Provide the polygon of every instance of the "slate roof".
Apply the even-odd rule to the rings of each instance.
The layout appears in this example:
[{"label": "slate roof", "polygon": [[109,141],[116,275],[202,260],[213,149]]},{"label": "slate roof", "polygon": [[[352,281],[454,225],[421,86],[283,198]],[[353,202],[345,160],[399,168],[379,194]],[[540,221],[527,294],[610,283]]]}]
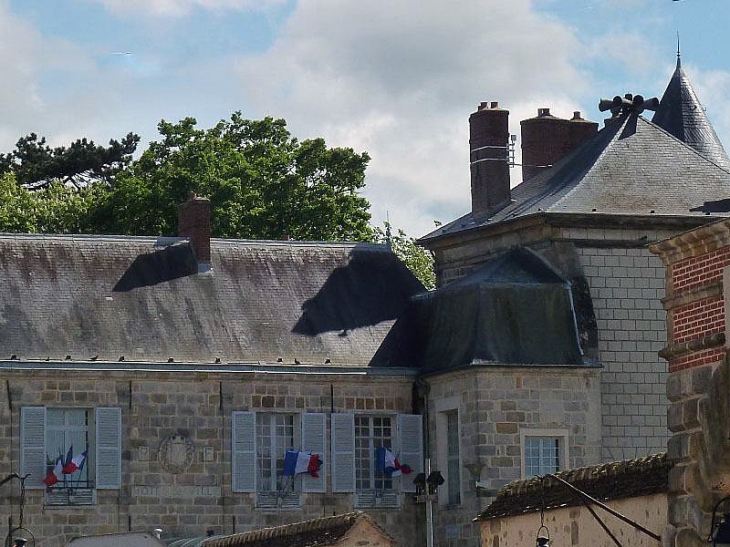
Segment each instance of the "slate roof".
[{"label": "slate roof", "polygon": [[0,360],[16,355],[19,360],[63,360],[68,354],[73,360],[128,361],[156,362],[213,363],[217,357],[222,363],[271,362],[322,364],[329,358],[332,365],[363,365],[396,364],[381,344],[411,296],[424,288],[386,246],[366,244],[278,242],[211,240],[212,272],[199,274],[188,242],[177,238],[78,236],[0,235]]},{"label": "slate roof", "polygon": [[[578,298],[574,307],[571,297],[570,286],[536,255],[525,249],[515,249],[488,261],[472,274],[438,290],[416,296],[407,316],[396,324],[394,332],[408,331],[412,336],[410,349],[425,374],[475,365],[518,366],[547,365],[580,366],[593,364],[584,358],[576,327],[583,328],[582,322],[573,311],[582,305]],[[592,308],[585,312],[592,316]]]},{"label": "slate roof", "polygon": [[681,66],[681,61],[678,57],[675,71],[663,95],[658,109],[652,118],[652,122],[658,125],[680,140],[686,143],[709,160],[726,169],[730,169],[730,160],[702,107],[688,78]]},{"label": "slate roof", "polygon": [[[632,460],[607,463],[589,467],[560,471],[556,475],[584,492],[601,501],[647,496],[667,492],[668,488],[669,473],[673,466],[666,453],[660,453]],[[550,509],[582,505],[582,501],[565,486],[553,479],[547,478],[542,489],[540,477],[534,477],[529,479],[514,481],[502,488],[495,499],[475,520],[484,521],[539,511],[544,498],[545,509]]]},{"label": "slate roof", "polygon": [[379,531],[384,537],[393,540],[383,530],[378,527],[370,517],[361,511],[357,511],[336,516],[323,518],[270,528],[241,533],[210,540],[204,542],[202,547],[322,547],[336,544],[339,540],[343,539],[358,522],[365,520]]},{"label": "slate roof", "polygon": [[524,216],[556,213],[560,214],[658,216],[700,216],[704,214],[703,205],[730,194],[730,173],[702,156],[695,150],[656,125],[636,113],[622,115],[552,167],[512,189],[512,203],[488,218],[474,217],[469,213],[421,238],[424,243],[442,236],[496,224]]}]

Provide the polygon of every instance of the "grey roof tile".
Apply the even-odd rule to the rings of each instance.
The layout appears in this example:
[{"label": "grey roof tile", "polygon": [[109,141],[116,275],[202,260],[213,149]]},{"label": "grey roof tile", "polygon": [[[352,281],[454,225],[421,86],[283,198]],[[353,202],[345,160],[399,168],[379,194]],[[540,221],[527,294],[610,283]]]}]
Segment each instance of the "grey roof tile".
[{"label": "grey roof tile", "polygon": [[713,202],[730,194],[730,173],[704,157],[695,150],[651,122],[636,114],[629,114],[608,125],[577,149],[544,172],[516,186],[512,191],[512,203],[488,218],[475,217],[469,213],[423,237],[424,242],[465,230],[498,224],[512,219],[540,213],[629,215],[642,216],[700,216],[704,214],[703,204]]},{"label": "grey roof tile", "polygon": [[185,240],[145,238],[133,237],[0,235],[0,352],[27,360],[70,357],[77,362],[98,355],[98,361],[129,361],[208,363],[236,363],[256,361],[276,362],[280,356],[284,363],[323,364],[327,358],[334,365],[400,364],[381,345],[412,295],[424,288],[391,251],[381,245],[212,240],[212,272],[198,274],[190,247]]},{"label": "grey roof tile", "polygon": [[678,57],[676,69],[662,97],[659,108],[651,120],[680,140],[686,143],[707,158],[725,169],[730,169],[730,160],[719,139],[708,119],[687,76],[681,66],[681,61]]}]

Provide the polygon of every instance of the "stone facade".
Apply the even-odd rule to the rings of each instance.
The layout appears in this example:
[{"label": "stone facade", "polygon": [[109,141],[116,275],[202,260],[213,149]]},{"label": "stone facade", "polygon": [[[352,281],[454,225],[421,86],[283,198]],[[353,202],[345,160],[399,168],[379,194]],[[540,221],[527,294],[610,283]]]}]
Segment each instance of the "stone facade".
[{"label": "stone facade", "polygon": [[666,344],[665,313],[663,307],[665,268],[661,261],[647,250],[646,243],[669,237],[696,223],[692,220],[674,225],[670,223],[641,226],[626,219],[619,223],[601,225],[599,221],[550,217],[517,219],[508,226],[498,225],[482,234],[474,233],[457,237],[436,249],[438,284],[444,286],[471,273],[495,254],[517,246],[524,246],[536,251],[567,278],[584,277],[588,284],[597,323],[598,347],[596,362],[604,367],[601,375],[602,461],[611,461],[637,457],[665,450],[668,437],[666,423],[667,403],[664,396],[666,381],[666,365],[657,353]]},{"label": "stone facade", "polygon": [[[95,504],[48,506],[43,489],[29,489],[25,491],[24,527],[32,530],[42,546],[63,546],[74,536],[162,528],[166,537],[204,535],[207,529],[224,534],[348,512],[356,505],[353,494],[333,494],[329,472],[325,471],[327,491],[323,493],[300,493],[301,507],[292,510],[256,508],[255,494],[233,492],[231,486],[231,413],[239,410],[326,413],[328,429],[332,412],[346,412],[371,416],[392,416],[412,413],[412,376],[404,373],[379,376],[332,371],[318,374],[224,373],[182,368],[165,372],[113,366],[107,371],[89,369],[78,363],[70,376],[71,365],[53,370],[37,363],[20,370],[2,369],[0,378],[4,386],[0,393],[0,476],[17,471],[20,454],[20,415],[22,407],[93,409],[99,407],[121,408],[121,489],[96,489]],[[422,545],[418,523],[422,517],[405,494],[398,494],[399,509],[370,509],[369,514],[403,546]],[[187,443],[187,459],[174,466],[163,456],[164,441],[176,435]],[[18,525],[19,490],[16,480],[10,496],[0,496],[0,518],[6,523],[11,516]],[[328,466],[329,452],[325,452],[325,470]]]},{"label": "stone facade", "polygon": [[677,463],[670,478],[669,527],[666,534],[666,544],[674,546],[697,546],[705,544],[711,525],[711,513],[715,503],[730,492],[730,411],[727,399],[730,377],[726,339],[726,292],[729,286],[728,269],[730,265],[730,221],[720,221],[652,245],[650,249],[661,257],[668,267],[666,299],[668,344],[660,353],[670,364],[666,395],[669,400],[668,423],[671,435],[668,445],[669,456]]},{"label": "stone facade", "polygon": [[[448,547],[479,545],[479,525],[473,522],[474,516],[484,509],[498,489],[523,475],[524,434],[552,434],[567,440],[567,446],[562,446],[565,467],[578,467],[598,463],[600,456],[600,371],[596,368],[538,368],[485,366],[426,378],[429,385],[429,435],[431,442],[432,468],[441,470],[447,481],[439,490],[439,504],[433,508],[437,545]],[[446,436],[439,416],[450,411],[458,412],[461,446],[460,504],[448,505],[448,468],[444,448]],[[476,489],[476,480],[486,482],[487,487]],[[479,475],[472,475],[471,465],[477,463]]]}]

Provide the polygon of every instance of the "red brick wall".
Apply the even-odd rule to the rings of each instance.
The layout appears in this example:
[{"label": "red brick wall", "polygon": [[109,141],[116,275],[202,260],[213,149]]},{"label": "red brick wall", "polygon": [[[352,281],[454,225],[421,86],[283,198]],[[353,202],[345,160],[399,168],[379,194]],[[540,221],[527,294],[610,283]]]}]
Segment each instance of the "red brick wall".
[{"label": "red brick wall", "polygon": [[[730,246],[715,248],[704,252],[701,243],[694,251],[694,255],[669,264],[669,295],[674,303],[668,306],[668,327],[669,371],[673,372],[719,362],[723,359],[725,352],[724,346],[708,348],[700,342],[707,337],[725,332],[725,308],[724,291],[722,287],[723,269],[730,264]],[[682,345],[688,346],[684,351],[676,351]]]},{"label": "red brick wall", "polygon": [[722,278],[722,272],[724,267],[730,264],[730,247],[724,247],[714,251],[685,259],[676,263],[671,266],[671,277],[674,289],[676,293],[692,290],[713,282],[718,281]]}]

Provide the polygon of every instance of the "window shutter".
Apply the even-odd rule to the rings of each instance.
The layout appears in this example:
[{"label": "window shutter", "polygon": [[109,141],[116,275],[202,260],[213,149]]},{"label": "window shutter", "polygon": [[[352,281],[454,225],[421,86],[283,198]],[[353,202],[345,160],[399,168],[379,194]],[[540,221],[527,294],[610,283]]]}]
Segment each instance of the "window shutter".
[{"label": "window shutter", "polygon": [[308,452],[319,454],[323,464],[320,470],[319,478],[315,478],[305,474],[303,478],[303,492],[318,492],[322,493],[326,492],[326,460],[325,456],[326,446],[326,418],[324,413],[306,413],[302,415],[302,450]]},{"label": "window shutter", "polygon": [[46,473],[45,428],[45,407],[21,407],[21,427],[20,434],[21,438],[20,471],[21,477],[30,472],[30,475],[25,482],[26,488],[33,489],[45,488],[43,481]]},{"label": "window shutter", "polygon": [[412,479],[419,473],[423,471],[423,442],[422,419],[422,415],[398,414],[398,429],[400,445],[400,451],[398,458],[401,464],[407,464],[413,469],[413,473],[401,476],[401,490],[405,492],[415,492],[415,486]]},{"label": "window shutter", "polygon": [[332,418],[332,438],[331,442],[332,450],[332,492],[355,492],[355,441],[354,414],[348,413],[333,413]]},{"label": "window shutter", "polygon": [[95,409],[96,447],[96,489],[121,489],[121,408],[100,407]]},{"label": "window shutter", "polygon": [[237,411],[232,413],[232,472],[232,492],[255,492],[256,488],[256,441],[255,412]]}]

